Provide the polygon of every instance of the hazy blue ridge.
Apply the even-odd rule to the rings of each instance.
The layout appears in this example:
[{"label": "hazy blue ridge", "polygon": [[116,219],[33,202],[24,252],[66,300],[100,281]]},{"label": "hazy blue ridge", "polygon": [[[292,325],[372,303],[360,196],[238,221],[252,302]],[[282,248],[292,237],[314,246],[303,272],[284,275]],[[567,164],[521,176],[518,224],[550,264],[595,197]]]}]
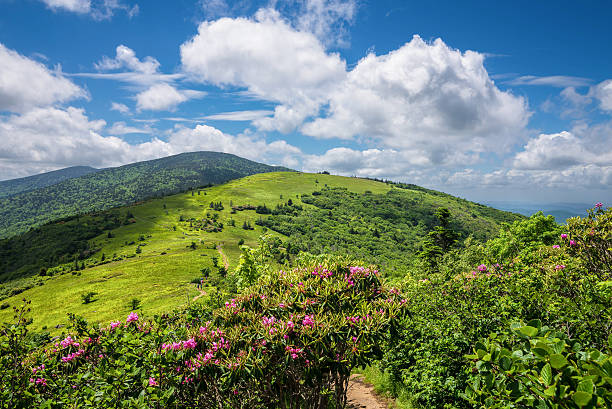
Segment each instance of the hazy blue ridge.
[{"label": "hazy blue ridge", "polygon": [[54,185],[65,180],[79,177],[99,171],[99,169],[87,166],[74,166],[67,168],[21,178],[2,181],[0,181],[0,198],[7,197],[26,192]]},{"label": "hazy blue ridge", "polygon": [[535,213],[541,211],[546,215],[551,215],[555,217],[556,222],[561,223],[565,223],[568,218],[579,216],[584,217],[587,213],[587,209],[593,208],[593,204],[589,203],[537,203],[515,202],[493,201],[483,203],[500,210],[515,212],[526,216],[530,216]]}]

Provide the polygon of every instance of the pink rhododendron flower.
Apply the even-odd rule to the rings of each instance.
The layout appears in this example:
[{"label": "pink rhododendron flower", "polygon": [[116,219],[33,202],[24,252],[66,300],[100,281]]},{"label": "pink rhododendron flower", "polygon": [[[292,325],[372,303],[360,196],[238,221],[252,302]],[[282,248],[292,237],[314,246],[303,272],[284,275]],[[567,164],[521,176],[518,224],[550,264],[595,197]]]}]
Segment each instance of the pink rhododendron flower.
[{"label": "pink rhododendron flower", "polygon": [[315,324],[313,315],[306,315],[303,320],[302,323],[302,325],[307,326],[314,327]]},{"label": "pink rhododendron flower", "polygon": [[576,246],[577,244],[575,240],[570,240],[569,243],[570,246]]},{"label": "pink rhododendron flower", "polygon": [[117,322],[111,322],[110,324],[110,328],[113,329],[117,328],[118,327],[122,324],[120,321],[115,321]]},{"label": "pink rhododendron flower", "polygon": [[599,209],[604,205],[600,202],[599,202],[595,204],[595,207]]},{"label": "pink rhododendron flower", "polygon": [[560,247],[559,245],[553,245],[552,248],[557,249],[561,248]]},{"label": "pink rhododendron flower", "polygon": [[191,338],[187,340],[182,342],[182,347],[186,349],[194,349],[197,345],[197,344],[194,338]]},{"label": "pink rhododendron flower", "polygon": [[148,382],[149,386],[153,387],[158,386],[158,382],[154,379],[156,378],[150,377]]},{"label": "pink rhododendron flower", "polygon": [[565,239],[569,236],[567,234],[563,233],[563,235],[562,233],[560,237],[563,239]]},{"label": "pink rhododendron flower", "polygon": [[135,312],[131,312],[128,316],[126,322],[127,323],[133,322],[134,321],[138,321],[139,317],[138,316]]},{"label": "pink rhododendron flower", "polygon": [[486,272],[487,270],[487,266],[483,264],[482,264],[477,267],[478,271],[482,272]]},{"label": "pink rhododendron flower", "polygon": [[565,265],[556,265],[555,268],[556,271],[561,270],[565,268]]}]

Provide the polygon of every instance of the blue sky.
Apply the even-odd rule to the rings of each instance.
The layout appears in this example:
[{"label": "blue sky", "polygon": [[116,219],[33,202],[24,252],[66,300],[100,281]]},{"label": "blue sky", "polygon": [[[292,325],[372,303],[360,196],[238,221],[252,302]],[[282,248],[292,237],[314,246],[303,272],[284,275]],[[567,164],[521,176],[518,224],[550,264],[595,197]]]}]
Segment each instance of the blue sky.
[{"label": "blue sky", "polygon": [[612,200],[612,58],[608,47],[612,40],[612,7],[606,1],[519,1],[505,2],[310,0],[265,1],[193,0],[160,1],[106,0],[0,0],[0,180],[19,177],[74,165],[113,166],[195,150],[225,151],[255,160],[303,170],[385,178],[419,184],[480,201],[583,202]]}]

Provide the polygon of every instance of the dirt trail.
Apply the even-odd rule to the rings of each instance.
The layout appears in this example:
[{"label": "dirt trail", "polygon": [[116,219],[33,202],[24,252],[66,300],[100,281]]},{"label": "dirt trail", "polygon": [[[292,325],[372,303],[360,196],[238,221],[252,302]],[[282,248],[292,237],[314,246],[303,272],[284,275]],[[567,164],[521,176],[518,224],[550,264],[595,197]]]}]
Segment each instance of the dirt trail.
[{"label": "dirt trail", "polygon": [[226,271],[229,271],[229,262],[227,256],[223,253],[222,248],[222,244],[218,244],[216,248],[220,254],[222,258]]},{"label": "dirt trail", "polygon": [[206,295],[206,291],[202,290],[203,289],[199,289],[197,290],[201,293],[198,295],[193,297],[192,302],[195,301],[201,297],[205,295]]},{"label": "dirt trail", "polygon": [[389,409],[390,407],[385,401],[384,399],[376,395],[372,386],[365,383],[363,379],[362,375],[351,375],[347,393],[347,409]]}]

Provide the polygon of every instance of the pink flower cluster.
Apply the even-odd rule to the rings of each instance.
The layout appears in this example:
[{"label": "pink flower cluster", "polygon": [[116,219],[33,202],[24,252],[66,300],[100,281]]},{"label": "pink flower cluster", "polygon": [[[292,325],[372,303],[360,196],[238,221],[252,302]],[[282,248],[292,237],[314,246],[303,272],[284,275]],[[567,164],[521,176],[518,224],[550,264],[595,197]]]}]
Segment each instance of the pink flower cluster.
[{"label": "pink flower cluster", "polygon": [[362,321],[366,321],[371,319],[371,317],[368,313],[366,316],[347,316],[346,318],[349,322],[352,325],[356,324]]},{"label": "pink flower cluster", "polygon": [[192,349],[196,348],[197,344],[197,343],[194,338],[190,338],[190,339],[183,341],[176,342],[165,344],[167,343],[163,343],[161,348],[163,351],[172,350],[176,351],[179,350],[184,349],[184,350],[188,349]]},{"label": "pink flower cluster", "polygon": [[71,338],[71,336],[67,336],[65,339],[60,342],[61,347],[64,348],[71,346],[79,347],[80,344]]},{"label": "pink flower cluster", "polygon": [[62,362],[67,363],[79,357],[85,353],[86,352],[82,349],[79,349],[79,350],[73,353],[68,355],[61,358]]},{"label": "pink flower cluster", "polygon": [[291,346],[287,346],[285,349],[290,355],[292,359],[296,359],[303,353],[303,349],[290,347]]},{"label": "pink flower cluster", "polygon": [[556,271],[558,271],[563,269],[567,266],[563,265],[556,265],[555,268]]},{"label": "pink flower cluster", "polygon": [[45,365],[43,364],[37,367],[33,368],[32,369],[33,374],[37,374],[36,373],[45,369]]},{"label": "pink flower cluster", "polygon": [[483,264],[482,264],[477,267],[478,271],[482,272],[483,273],[487,271],[487,266]]},{"label": "pink flower cluster", "polygon": [[44,378],[39,378],[33,379],[35,378],[30,378],[29,381],[38,385],[47,386],[46,379]]},{"label": "pink flower cluster", "polygon": [[225,307],[229,309],[238,308],[238,306],[235,299],[231,299],[231,301],[229,302],[225,302]]},{"label": "pink flower cluster", "polygon": [[110,329],[113,330],[118,327],[122,325],[122,322],[118,321],[114,321],[116,322],[111,322],[110,325]]},{"label": "pink flower cluster", "polygon": [[274,316],[269,316],[271,317],[262,317],[262,320],[264,327],[271,327],[275,325],[276,319]]},{"label": "pink flower cluster", "polygon": [[[332,276],[333,274],[334,273],[320,266],[314,270],[311,274],[312,275],[316,276],[322,279],[328,278]],[[318,270],[321,269],[320,271]]]},{"label": "pink flower cluster", "polygon": [[138,316],[135,312],[131,312],[128,316],[126,322],[126,323],[135,322],[133,321],[138,321],[139,317]]},{"label": "pink flower cluster", "polygon": [[314,316],[312,315],[306,315],[303,320],[302,323],[303,326],[307,326],[313,328],[315,325]]},{"label": "pink flower cluster", "polygon": [[603,207],[603,204],[601,202],[597,202],[595,205],[596,208],[599,209]]},{"label": "pink flower cluster", "polygon": [[157,381],[156,381],[154,377],[150,377],[148,383],[149,386],[154,387],[159,385]]}]

